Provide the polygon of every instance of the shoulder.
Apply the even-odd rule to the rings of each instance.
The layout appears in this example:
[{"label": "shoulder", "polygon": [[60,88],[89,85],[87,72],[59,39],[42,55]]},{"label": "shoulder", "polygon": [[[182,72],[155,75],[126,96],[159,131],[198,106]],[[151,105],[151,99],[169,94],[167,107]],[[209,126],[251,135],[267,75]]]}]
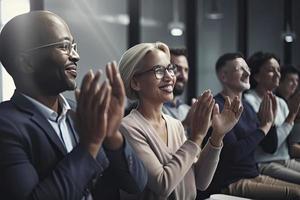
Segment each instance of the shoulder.
[{"label": "shoulder", "polygon": [[255,94],[254,90],[251,90],[247,91],[244,95],[245,100],[249,101],[247,102],[257,101],[257,98]]},{"label": "shoulder", "polygon": [[287,116],[289,112],[289,110],[288,106],[286,102],[283,98],[276,96],[276,100],[278,105],[277,104],[278,112],[278,113],[281,112],[285,115],[283,116]]},{"label": "shoulder", "polygon": [[16,120],[21,117],[23,116],[23,112],[14,105],[15,104],[11,102],[13,101],[7,101],[0,103],[0,119],[2,120],[7,119],[5,120],[10,120],[14,119]]}]

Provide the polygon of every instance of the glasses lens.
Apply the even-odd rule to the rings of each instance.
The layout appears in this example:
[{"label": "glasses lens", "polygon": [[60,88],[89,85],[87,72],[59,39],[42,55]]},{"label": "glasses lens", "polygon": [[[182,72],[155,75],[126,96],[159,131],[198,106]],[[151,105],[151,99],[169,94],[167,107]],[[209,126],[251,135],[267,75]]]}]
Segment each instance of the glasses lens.
[{"label": "glasses lens", "polygon": [[72,48],[76,53],[77,51],[77,44],[75,43],[72,44]]},{"label": "glasses lens", "polygon": [[154,71],[155,73],[156,78],[160,79],[163,78],[165,70],[166,69],[162,66],[157,66]]},{"label": "glasses lens", "polygon": [[172,76],[176,76],[175,75],[177,71],[177,69],[175,65],[170,64],[167,68],[168,73]]}]

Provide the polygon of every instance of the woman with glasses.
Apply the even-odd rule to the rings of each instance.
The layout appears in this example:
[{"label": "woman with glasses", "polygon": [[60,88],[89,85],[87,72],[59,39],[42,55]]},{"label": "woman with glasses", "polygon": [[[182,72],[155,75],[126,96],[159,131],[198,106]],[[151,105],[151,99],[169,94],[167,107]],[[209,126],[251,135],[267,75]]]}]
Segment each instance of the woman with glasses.
[{"label": "woman with glasses", "polygon": [[[173,99],[173,90],[176,79],[176,67],[170,63],[170,55],[169,48],[163,43],[158,42],[156,43],[144,43],[136,45],[125,52],[122,57],[119,64],[121,76],[125,86],[127,97],[133,100],[138,100],[139,103],[137,108],[132,110],[130,114],[123,119],[120,129],[123,135],[127,138],[139,157],[144,163],[148,172],[148,182],[145,190],[137,199],[151,199],[155,200],[168,199],[177,199],[188,200],[196,198],[196,189],[205,190],[210,183],[216,168],[222,146],[222,140],[225,134],[235,125],[239,118],[242,110],[239,100],[235,99],[232,103],[227,97],[224,111],[220,114],[218,107],[215,103],[212,95],[210,91],[205,91],[191,108],[193,112],[191,130],[191,136],[187,139],[181,122],[169,116],[162,113],[162,107],[164,102],[169,101]],[[215,128],[206,146],[201,150],[200,146],[211,124]]]}]

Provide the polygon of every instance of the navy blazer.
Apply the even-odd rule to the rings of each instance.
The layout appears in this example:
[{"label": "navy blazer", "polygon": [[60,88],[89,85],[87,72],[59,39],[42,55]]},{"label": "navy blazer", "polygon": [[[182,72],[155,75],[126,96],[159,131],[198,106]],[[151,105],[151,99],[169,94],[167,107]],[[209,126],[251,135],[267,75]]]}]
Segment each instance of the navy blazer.
[{"label": "navy blazer", "polygon": [[[101,148],[96,160],[78,143],[70,153],[68,153],[54,130],[48,121],[30,101],[22,95],[16,91],[11,100],[0,103],[0,198],[6,200],[30,199],[51,200],[79,200],[91,192],[94,199],[104,199],[108,200],[119,199],[119,188],[131,193],[137,193],[142,191],[146,184],[147,180],[147,173],[141,161],[137,158],[129,144],[125,141],[123,148],[117,151],[109,151]],[[77,136],[74,126],[74,121],[75,111],[68,112],[67,121],[72,128],[73,133]]]}]

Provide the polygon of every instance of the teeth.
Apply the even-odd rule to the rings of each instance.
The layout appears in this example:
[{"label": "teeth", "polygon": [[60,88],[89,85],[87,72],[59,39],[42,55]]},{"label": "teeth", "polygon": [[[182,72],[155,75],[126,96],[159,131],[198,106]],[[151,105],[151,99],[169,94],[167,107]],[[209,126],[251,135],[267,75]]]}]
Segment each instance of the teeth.
[{"label": "teeth", "polygon": [[161,87],[162,90],[168,92],[173,92],[173,87],[174,86],[169,85]]}]

